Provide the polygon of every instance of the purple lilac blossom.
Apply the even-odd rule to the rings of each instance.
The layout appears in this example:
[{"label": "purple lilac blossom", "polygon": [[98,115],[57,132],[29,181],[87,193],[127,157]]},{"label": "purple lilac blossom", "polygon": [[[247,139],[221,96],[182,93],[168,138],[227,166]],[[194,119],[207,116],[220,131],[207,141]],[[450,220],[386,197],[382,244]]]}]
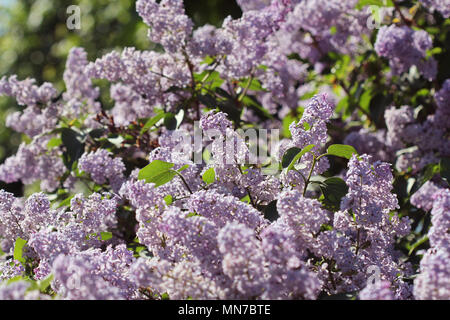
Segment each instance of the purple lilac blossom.
[{"label": "purple lilac blossom", "polygon": [[431,181],[427,181],[422,187],[413,194],[410,200],[413,205],[424,210],[425,211],[430,211],[433,207],[434,198],[436,193],[441,192],[443,191]]},{"label": "purple lilac blossom", "polygon": [[89,174],[94,182],[98,184],[104,184],[109,182],[114,190],[118,190],[123,182],[124,176],[125,166],[120,158],[112,158],[112,154],[108,151],[104,149],[98,149],[96,152],[86,153],[80,158],[78,166],[80,171],[83,171]]},{"label": "purple lilac blossom", "polygon": [[368,284],[359,294],[360,301],[361,300],[394,300],[394,296],[390,288],[390,283],[387,281],[378,281],[374,283],[376,284]]},{"label": "purple lilac blossom", "polygon": [[448,247],[443,249],[433,250],[428,250],[422,258],[420,265],[420,272],[414,282],[414,295],[416,299],[425,300],[448,300],[450,297],[450,271],[449,267],[450,259],[450,255]]},{"label": "purple lilac blossom", "polygon": [[155,0],[139,0],[136,4],[137,11],[144,21],[149,27],[148,35],[151,41],[162,44],[167,51],[173,53],[184,49],[191,35],[193,27],[193,23],[188,16],[185,15],[184,8],[182,0],[164,0],[158,4]]},{"label": "purple lilac blossom", "polygon": [[392,24],[391,26],[382,26],[378,32],[375,48],[376,52],[382,57],[389,59],[390,66],[394,75],[399,75],[409,70],[411,66],[415,65],[425,78],[432,80],[436,77],[437,69],[437,62],[432,58],[426,59],[426,51],[432,48],[432,40],[429,34],[423,30],[416,31],[406,26],[398,27]]},{"label": "purple lilac blossom", "polygon": [[448,0],[420,0],[421,3],[432,11],[439,11],[445,19],[450,17],[450,1]]}]

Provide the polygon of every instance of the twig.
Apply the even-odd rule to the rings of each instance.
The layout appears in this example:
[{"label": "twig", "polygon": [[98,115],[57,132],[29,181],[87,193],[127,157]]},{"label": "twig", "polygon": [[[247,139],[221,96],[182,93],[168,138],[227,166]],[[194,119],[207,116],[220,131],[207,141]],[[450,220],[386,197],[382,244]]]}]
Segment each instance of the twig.
[{"label": "twig", "polygon": [[392,0],[393,3],[396,11],[398,12],[400,16],[402,21],[408,26],[414,25],[412,26],[417,26],[417,25],[414,20],[407,19],[403,14],[400,7],[396,1],[394,0]]}]

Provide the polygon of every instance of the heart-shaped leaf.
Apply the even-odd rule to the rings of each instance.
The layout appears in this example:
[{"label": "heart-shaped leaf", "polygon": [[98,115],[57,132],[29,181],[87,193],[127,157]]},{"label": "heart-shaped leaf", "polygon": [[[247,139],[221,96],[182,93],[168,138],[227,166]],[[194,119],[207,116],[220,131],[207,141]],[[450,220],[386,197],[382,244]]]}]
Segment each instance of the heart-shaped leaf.
[{"label": "heart-shaped leaf", "polygon": [[331,177],[320,183],[320,187],[323,194],[324,198],[322,202],[326,207],[333,211],[338,211],[340,208],[340,203],[342,198],[346,195],[348,191],[348,187],[345,182],[345,181],[337,177]]},{"label": "heart-shaped leaf", "polygon": [[212,167],[205,171],[205,172],[202,177],[202,179],[206,184],[210,184],[214,182],[215,180],[215,171],[213,167]]},{"label": "heart-shaped leaf", "polygon": [[354,147],[353,147],[349,145],[337,144],[332,144],[327,150],[327,155],[332,155],[348,159],[350,159],[354,153],[357,155],[357,152]]},{"label": "heart-shaped leaf", "polygon": [[283,168],[287,168],[287,172],[293,169],[295,164],[298,162],[303,155],[309,152],[313,149],[315,145],[311,144],[302,149],[301,149],[294,147],[287,150],[284,155],[282,160],[282,164]]},{"label": "heart-shaped leaf", "polygon": [[154,161],[139,171],[138,178],[140,180],[144,180],[148,183],[154,183],[156,188],[162,185],[171,181],[175,176],[176,172],[170,169],[175,165],[172,163],[166,162],[159,160],[154,160]]}]

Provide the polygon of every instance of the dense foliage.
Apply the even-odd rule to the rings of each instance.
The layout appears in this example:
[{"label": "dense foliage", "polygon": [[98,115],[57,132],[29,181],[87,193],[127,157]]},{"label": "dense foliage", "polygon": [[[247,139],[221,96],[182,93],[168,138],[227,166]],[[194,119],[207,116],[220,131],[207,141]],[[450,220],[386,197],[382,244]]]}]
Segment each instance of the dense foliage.
[{"label": "dense foliage", "polygon": [[[40,192],[21,198],[0,190],[0,299],[290,299],[450,299],[450,136],[449,1],[339,0],[241,0],[242,17],[224,19],[221,28],[208,24],[198,27],[186,13],[182,0],[137,0],[135,9],[148,28],[149,41],[160,45],[153,50],[140,50],[130,47],[108,53],[90,62],[84,48],[72,47],[66,61],[63,92],[50,83],[10,75],[0,78],[0,94],[14,98],[23,109],[9,115],[5,125],[24,136],[17,152],[0,165],[0,180],[5,182],[40,183]],[[96,85],[99,78],[109,85]]]}]

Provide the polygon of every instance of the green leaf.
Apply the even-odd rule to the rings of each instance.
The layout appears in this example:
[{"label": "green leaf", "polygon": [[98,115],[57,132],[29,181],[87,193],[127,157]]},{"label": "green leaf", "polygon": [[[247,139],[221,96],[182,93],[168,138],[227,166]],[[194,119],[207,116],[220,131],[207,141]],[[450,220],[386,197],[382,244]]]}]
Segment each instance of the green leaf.
[{"label": "green leaf", "polygon": [[239,123],[241,118],[242,108],[240,108],[236,105],[235,101],[231,99],[228,99],[224,101],[221,101],[217,104],[217,108],[221,111],[227,114],[230,119],[236,123]]},{"label": "green leaf", "polygon": [[384,113],[387,108],[393,103],[393,95],[386,92],[377,92],[371,99],[369,108],[370,110],[370,114],[371,118],[375,123],[384,124]]},{"label": "green leaf", "polygon": [[175,116],[175,118],[177,122],[177,126],[183,122],[184,116],[185,114],[183,109],[181,109]]},{"label": "green leaf", "polygon": [[101,137],[102,137],[105,132],[105,129],[101,128],[97,128],[99,129],[94,129],[92,130],[88,133],[90,137],[94,138],[92,139],[97,139]]},{"label": "green leaf", "polygon": [[25,263],[25,259],[23,256],[23,249],[27,242],[27,241],[19,237],[16,240],[14,248],[14,251],[13,255],[14,259],[22,263]]},{"label": "green leaf", "polygon": [[202,157],[205,162],[205,163],[209,163],[210,161],[212,156],[209,150],[205,148],[202,153]]},{"label": "green leaf", "polygon": [[346,195],[348,191],[348,187],[345,182],[345,181],[340,178],[336,177],[332,177],[327,179],[319,184],[324,197],[322,203],[329,209],[333,211],[338,211],[340,208],[340,203],[342,198]]},{"label": "green leaf", "polygon": [[300,97],[300,100],[308,100],[314,97],[318,92],[318,90],[315,90],[307,92]]},{"label": "green leaf", "polygon": [[282,122],[282,126],[283,130],[282,129],[283,135],[283,136],[287,138],[291,138],[292,135],[289,128],[290,124],[296,120],[292,115],[288,114],[287,116],[283,118]]},{"label": "green leaf", "polygon": [[250,204],[250,198],[248,194],[247,195],[240,199],[240,201],[244,202],[248,204]]},{"label": "green leaf", "polygon": [[[360,0],[356,6],[355,8],[358,10],[360,10],[366,6],[372,5],[380,7],[392,7],[393,5],[392,0],[385,1],[381,0]],[[386,2],[386,6],[385,4]]]},{"label": "green leaf", "polygon": [[370,112],[370,102],[372,98],[372,92],[370,89],[365,91],[364,92],[361,96],[359,101],[360,107],[364,110],[368,112]]},{"label": "green leaf", "polygon": [[335,35],[337,32],[337,27],[336,26],[332,26],[330,29],[330,33],[331,35]]},{"label": "green leaf", "polygon": [[279,217],[279,214],[277,210],[277,200],[273,200],[268,204],[264,210],[264,218],[272,222],[276,221]]},{"label": "green leaf", "polygon": [[183,166],[176,171],[181,172],[189,168],[189,165],[187,164]]},{"label": "green leaf", "polygon": [[441,168],[440,164],[438,165],[434,164],[431,164],[427,165],[422,178],[422,184],[432,179],[437,172],[440,172],[440,168]]},{"label": "green leaf", "polygon": [[287,168],[287,171],[289,171],[293,169],[295,164],[300,160],[303,155],[309,152],[313,149],[315,145],[313,144],[311,144],[303,148],[301,152],[297,154]]},{"label": "green leaf", "polygon": [[440,160],[439,167],[439,172],[442,178],[450,184],[450,158],[443,158]]},{"label": "green leaf", "polygon": [[140,171],[138,176],[140,180],[146,178],[142,175],[148,176],[149,175],[155,175],[161,172],[161,171],[165,171],[170,169],[173,168],[174,164],[172,163],[167,162],[159,160],[154,160],[148,165]]},{"label": "green leaf", "polygon": [[165,90],[164,93],[175,93],[180,91],[184,91],[185,89],[182,87],[176,86],[172,86],[170,87],[168,88],[170,89]]},{"label": "green leaf", "polygon": [[427,233],[426,235],[424,235],[420,238],[413,244],[411,246],[409,250],[408,255],[411,255],[419,246],[423,244],[429,240]]},{"label": "green leaf", "polygon": [[53,275],[51,274],[44,279],[39,281],[38,284],[39,290],[42,292],[46,291],[49,286],[50,286],[51,282],[53,279]]},{"label": "green leaf", "polygon": [[206,184],[210,184],[214,182],[215,180],[215,171],[213,167],[212,167],[205,171],[205,172],[202,177],[202,179]]},{"label": "green leaf", "polygon": [[101,232],[100,235],[100,239],[104,241],[111,239],[113,235],[112,234],[111,232]]},{"label": "green leaf", "polygon": [[156,188],[160,186],[171,181],[175,176],[176,172],[170,169],[175,165],[172,163],[170,163],[159,160],[154,160],[154,161],[139,171],[138,178],[140,180],[144,180],[148,183],[154,183]]},{"label": "green leaf", "polygon": [[273,116],[262,106],[259,103],[254,97],[250,96],[245,96],[242,100],[243,104],[248,108],[255,112],[256,115],[262,118],[273,119]]},{"label": "green leaf", "polygon": [[400,203],[403,203],[408,196],[408,183],[404,176],[400,175],[399,175],[394,179],[393,186],[393,191],[397,196],[398,199]]},{"label": "green leaf", "polygon": [[287,168],[293,160],[297,154],[301,153],[301,149],[297,147],[292,147],[285,152],[282,159],[282,166],[283,168]]},{"label": "green leaf", "polygon": [[270,68],[268,66],[264,65],[262,65],[262,64],[257,67],[257,68],[262,70],[266,71]]},{"label": "green leaf", "polygon": [[335,68],[334,75],[339,79],[345,80],[345,79],[350,68],[349,66],[351,62],[351,57],[348,55],[342,55],[340,59],[337,60],[335,64]]},{"label": "green leaf", "polygon": [[338,112],[342,112],[344,113],[343,118],[344,120],[348,117],[347,112],[349,105],[349,100],[348,96],[346,96],[340,100],[335,109],[337,113]]},{"label": "green leaf", "polygon": [[190,212],[187,216],[186,214],[186,218],[195,217],[196,216],[200,216],[200,215],[194,212]]},{"label": "green leaf", "polygon": [[214,58],[210,56],[206,56],[202,62],[201,63],[201,64],[205,64],[210,65],[215,62],[215,58]]},{"label": "green leaf", "polygon": [[327,155],[332,155],[348,159],[350,159],[354,153],[357,155],[357,152],[354,147],[353,147],[349,145],[337,144],[332,144],[327,150]]},{"label": "green leaf", "polygon": [[[220,73],[216,71],[215,71],[206,70],[199,74],[195,74],[194,77],[195,81],[204,85],[208,85],[209,89],[213,89],[219,87],[223,84],[224,80],[220,78]],[[205,89],[204,92],[208,92]]]},{"label": "green leaf", "polygon": [[233,99],[233,97],[226,91],[219,87],[215,88],[216,95],[217,94],[222,97],[228,99]]},{"label": "green leaf", "polygon": [[303,125],[303,127],[305,131],[309,131],[311,129],[311,125],[307,122],[304,122]]},{"label": "green leaf", "polygon": [[176,116],[172,113],[168,112],[170,113],[166,113],[164,117],[164,125],[167,129],[172,131],[176,129],[177,125],[177,121]]},{"label": "green leaf", "polygon": [[50,149],[52,149],[61,145],[62,143],[62,139],[57,137],[53,137],[55,138],[50,139],[48,143],[47,142],[47,147]]},{"label": "green leaf", "polygon": [[11,278],[7,280],[5,280],[7,284],[9,284],[19,281],[26,280],[23,276],[19,275],[20,276],[16,276]]},{"label": "green leaf", "polygon": [[156,188],[167,183],[171,181],[176,175],[175,171],[166,171],[154,177],[150,182],[154,183]]},{"label": "green leaf", "polygon": [[62,129],[61,139],[63,144],[66,148],[66,152],[64,152],[64,162],[67,168],[71,170],[74,162],[80,158],[84,151],[84,143],[82,143],[80,134],[71,129],[67,128]]},{"label": "green leaf", "polygon": [[246,88],[248,85],[248,90],[255,91],[263,91],[267,92],[267,90],[263,88],[259,80],[257,79],[252,79],[249,86],[249,80],[247,79],[245,79],[241,81],[240,80],[239,84],[242,88]]},{"label": "green leaf", "polygon": [[441,54],[443,50],[443,49],[439,47],[435,47],[429,50],[427,50],[427,57],[432,57],[430,56]]},{"label": "green leaf", "polygon": [[59,203],[58,208],[60,208],[66,206],[68,207],[69,205],[70,207],[71,201],[74,196],[72,196],[74,195],[70,196],[65,199]]},{"label": "green leaf", "polygon": [[167,205],[171,205],[173,202],[173,197],[170,195],[168,195],[164,197],[164,200]]},{"label": "green leaf", "polygon": [[283,157],[282,162],[282,166],[283,168],[287,168],[287,172],[293,169],[295,164],[300,160],[303,155],[309,152],[313,149],[315,145],[313,144],[312,144],[307,146],[301,150],[298,148],[294,147],[287,150]]},{"label": "green leaf", "polygon": [[153,117],[148,120],[142,129],[141,128],[140,134],[143,134],[159,122],[165,115],[165,113],[164,112],[160,112]]},{"label": "green leaf", "polygon": [[170,297],[168,293],[163,293],[161,296],[161,300],[170,300]]},{"label": "green leaf", "polygon": [[204,95],[199,95],[198,98],[200,102],[210,109],[215,109],[217,106],[217,102],[215,98],[211,95],[210,94],[206,94]]},{"label": "green leaf", "polygon": [[410,193],[412,194],[416,192],[419,189],[428,181],[433,178],[436,173],[440,172],[441,165],[439,164],[428,164],[422,171],[422,172],[418,177],[416,181],[412,187]]}]

